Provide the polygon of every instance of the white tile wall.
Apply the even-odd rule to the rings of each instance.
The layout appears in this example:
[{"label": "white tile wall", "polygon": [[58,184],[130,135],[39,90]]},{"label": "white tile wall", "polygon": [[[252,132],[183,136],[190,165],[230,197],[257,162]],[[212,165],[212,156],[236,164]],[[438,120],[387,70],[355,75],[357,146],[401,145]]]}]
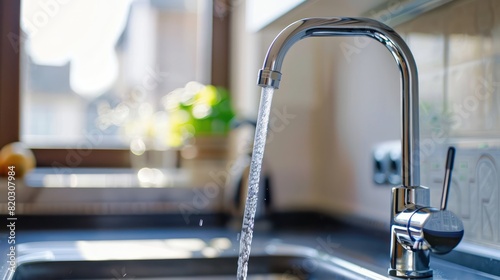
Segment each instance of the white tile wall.
[{"label": "white tile wall", "polygon": [[[500,37],[500,1],[485,0],[458,1],[422,16],[397,28],[405,35],[419,67],[422,141],[426,143],[422,151],[421,162],[422,168],[421,183],[431,188],[433,205],[438,205],[440,197],[444,173],[444,162],[447,145],[454,145],[458,148],[449,203],[449,208],[461,216],[465,226],[465,239],[474,243],[500,248],[500,120],[500,77],[499,73]],[[433,22],[437,29],[428,23]]]}]

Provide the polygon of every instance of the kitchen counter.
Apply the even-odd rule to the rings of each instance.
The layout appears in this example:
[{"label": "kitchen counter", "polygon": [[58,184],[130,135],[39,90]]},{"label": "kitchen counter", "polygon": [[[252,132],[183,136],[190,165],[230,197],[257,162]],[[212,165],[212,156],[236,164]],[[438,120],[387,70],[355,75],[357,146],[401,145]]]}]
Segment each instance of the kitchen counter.
[{"label": "kitchen counter", "polygon": [[[227,216],[220,215],[204,215],[192,216],[192,224],[180,223],[174,226],[175,222],[180,222],[179,217],[175,220],[175,215],[169,216],[138,217],[128,216],[129,227],[122,223],[128,217],[107,217],[116,222],[105,224],[106,217],[100,217],[101,221],[97,223],[92,217],[39,217],[38,223],[33,220],[37,217],[19,217],[19,221],[33,225],[16,230],[16,245],[24,251],[30,246],[43,246],[44,242],[57,242],[51,244],[71,244],[76,241],[128,241],[133,240],[138,243],[148,240],[165,240],[196,239],[208,244],[213,240],[222,238],[229,243],[220,254],[226,256],[234,256],[238,254],[239,242],[239,229],[229,229],[223,226],[227,221]],[[389,233],[374,227],[361,227],[336,220],[324,215],[313,213],[286,213],[275,215],[270,219],[274,222],[271,230],[260,230],[258,222],[254,237],[253,248],[259,249],[274,244],[288,244],[307,247],[329,255],[333,255],[352,262],[385,276],[389,262]],[[489,267],[482,265],[483,272],[455,264],[432,256],[431,265],[435,270],[434,279],[500,279],[500,277],[485,273],[489,269],[494,273],[499,273],[493,269],[495,262],[491,260]],[[2,266],[2,275],[6,272],[7,254],[1,254],[0,259]],[[1,242],[2,252],[6,249],[6,242]],[[51,222],[59,225],[56,230]],[[133,221],[142,221],[137,224]]]}]

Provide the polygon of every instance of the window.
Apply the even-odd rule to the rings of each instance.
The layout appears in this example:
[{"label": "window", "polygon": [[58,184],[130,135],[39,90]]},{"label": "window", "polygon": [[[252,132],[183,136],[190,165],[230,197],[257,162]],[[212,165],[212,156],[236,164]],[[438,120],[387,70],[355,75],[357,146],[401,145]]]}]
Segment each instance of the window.
[{"label": "window", "polygon": [[[54,161],[64,162],[71,151],[84,155],[79,162],[78,167],[91,166],[121,167],[130,166],[126,127],[133,117],[152,109],[162,96],[192,80],[223,86],[227,86],[227,42],[228,24],[227,13],[212,13],[212,7],[219,8],[229,6],[220,1],[188,0],[165,1],[159,0],[101,1],[96,0],[50,1],[23,0],[21,4],[17,1],[1,1],[2,35],[1,47],[0,70],[2,81],[0,85],[0,123],[2,131],[0,146],[19,140],[28,143],[35,153],[39,166],[51,166]],[[92,148],[92,153],[82,152]]]},{"label": "window", "polygon": [[[89,149],[85,141],[79,142],[82,135],[92,137],[91,133],[82,133],[76,126],[85,130],[97,123],[98,110],[116,110],[121,93],[128,93],[140,86],[141,75],[121,76],[121,72],[141,70],[140,66],[135,67],[131,60],[152,55],[142,67],[143,72],[155,71],[154,56],[168,51],[169,43],[161,37],[165,28],[158,28],[168,21],[164,15],[171,8],[191,12],[208,5],[209,13],[196,18],[197,27],[201,20],[208,29],[207,33],[196,33],[196,40],[210,42],[207,50],[196,48],[196,58],[188,65],[203,63],[204,67],[195,67],[202,72],[193,73],[184,65],[177,65],[174,72],[171,67],[158,70],[170,73],[157,89],[148,91],[147,99],[157,97],[191,79],[197,79],[218,86],[228,86],[228,66],[229,2],[222,0],[206,1],[139,0],[129,1],[128,12],[120,19],[126,22],[120,28],[116,27],[113,49],[118,65],[118,75],[108,88],[103,86],[107,84],[101,80],[102,92],[88,88],[83,80],[73,88],[71,84],[70,72],[71,64],[68,59],[47,65],[36,61],[22,47],[26,43],[25,25],[21,30],[21,6],[27,1],[49,4],[28,18],[34,28],[37,21],[52,20],[55,12],[63,16],[62,9],[79,1],[69,0],[25,1],[0,1],[0,92],[0,147],[12,142],[22,140],[30,142],[36,157],[38,167],[48,167],[52,172],[60,170],[64,172],[75,167],[107,167],[89,176],[69,176],[71,187],[75,180],[92,188],[31,188],[21,184],[17,185],[19,214],[101,214],[156,213],[178,209],[178,204],[192,199],[192,188],[172,188],[167,191],[163,188],[137,188],[133,182],[138,176],[125,180],[124,188],[116,188],[116,184],[109,180],[114,173],[122,174],[123,169],[114,169],[110,167],[131,167],[129,147],[121,141],[117,128],[111,125],[105,130],[106,141]],[[126,59],[125,52],[130,46],[131,32],[137,36],[151,35],[149,44],[155,46],[154,53],[144,53]],[[76,133],[67,133],[43,126],[52,118],[59,122],[69,114],[79,123],[67,125]],[[132,31],[132,22],[141,14],[150,13],[151,18],[142,22],[156,27],[136,26],[138,30]],[[107,4],[126,1],[94,1],[84,0],[85,3],[98,2]],[[184,80],[175,78],[180,73],[193,74]],[[43,75],[49,76],[51,83],[39,82]],[[63,102],[69,102],[58,112],[46,112],[60,109],[57,105]],[[78,38],[77,34],[71,34],[60,39]],[[38,97],[31,91],[44,89]],[[36,113],[41,118],[40,124],[36,124]],[[70,107],[72,103],[79,104],[76,108]],[[0,207],[7,204],[0,200]],[[35,73],[30,83],[29,77]],[[75,114],[79,109],[83,114]],[[212,16],[211,6],[215,10]],[[137,46],[141,42],[132,42]],[[88,16],[90,22],[94,17]],[[23,81],[21,77],[29,79]]]}]

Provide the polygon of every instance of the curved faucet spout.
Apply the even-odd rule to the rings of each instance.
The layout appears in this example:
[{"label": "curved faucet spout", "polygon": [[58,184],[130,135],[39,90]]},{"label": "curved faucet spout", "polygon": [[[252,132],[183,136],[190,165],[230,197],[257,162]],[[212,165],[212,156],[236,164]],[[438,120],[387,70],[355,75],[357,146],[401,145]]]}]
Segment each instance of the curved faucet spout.
[{"label": "curved faucet spout", "polygon": [[308,37],[343,36],[368,36],[378,41],[387,47],[396,61],[401,74],[402,134],[402,184],[406,187],[418,187],[420,183],[419,158],[419,124],[418,101],[418,81],[416,65],[412,54],[403,39],[391,28],[377,21],[364,18],[337,18],[309,18],[296,21],[284,29],[273,41],[268,51],[262,68],[259,72],[258,82],[259,86],[279,88],[281,77],[281,69],[284,58],[288,50],[295,42]]}]

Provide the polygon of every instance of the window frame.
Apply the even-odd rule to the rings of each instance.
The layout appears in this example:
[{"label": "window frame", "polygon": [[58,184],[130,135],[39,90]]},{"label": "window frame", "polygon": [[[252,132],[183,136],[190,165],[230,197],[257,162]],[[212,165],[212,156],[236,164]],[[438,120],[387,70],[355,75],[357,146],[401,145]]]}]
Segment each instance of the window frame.
[{"label": "window frame", "polygon": [[[20,60],[19,49],[11,44],[11,38],[20,38],[20,1],[0,1],[0,31],[2,35],[0,39],[0,148],[9,143],[20,141],[20,119],[21,115],[20,92]],[[94,149],[90,152],[76,148],[62,148],[32,149],[37,161],[37,167],[50,167],[55,163],[65,164],[69,167],[119,167],[126,168],[131,167],[130,152],[126,149]],[[211,78],[211,84],[218,86],[229,87],[229,41],[230,9],[229,0],[213,0],[212,33]],[[221,7],[225,9],[221,12]]]}]

